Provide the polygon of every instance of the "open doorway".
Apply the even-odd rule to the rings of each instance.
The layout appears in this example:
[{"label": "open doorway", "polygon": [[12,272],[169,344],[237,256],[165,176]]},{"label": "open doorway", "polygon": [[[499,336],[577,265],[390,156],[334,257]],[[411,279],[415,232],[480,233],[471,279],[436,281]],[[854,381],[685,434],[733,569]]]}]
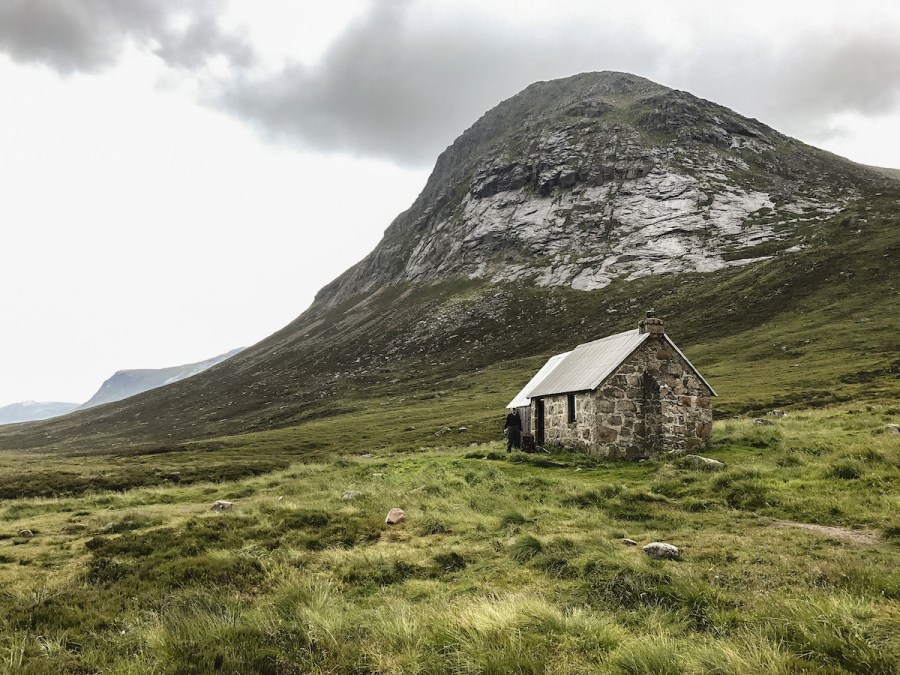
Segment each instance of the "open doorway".
[{"label": "open doorway", "polygon": [[540,398],[536,399],[535,412],[535,442],[539,445],[543,445],[545,440],[544,411],[544,400]]}]

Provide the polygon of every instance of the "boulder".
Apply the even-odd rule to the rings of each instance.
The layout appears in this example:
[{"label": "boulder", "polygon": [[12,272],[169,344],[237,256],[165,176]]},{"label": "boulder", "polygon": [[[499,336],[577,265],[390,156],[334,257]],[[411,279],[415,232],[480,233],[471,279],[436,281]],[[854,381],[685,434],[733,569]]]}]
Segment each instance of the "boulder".
[{"label": "boulder", "polygon": [[230,501],[222,500],[218,500],[212,505],[212,510],[222,511],[231,509],[235,503]]},{"label": "boulder", "polygon": [[698,455],[688,454],[690,455],[685,455],[681,461],[684,466],[691,468],[707,470],[717,470],[724,469],[726,465],[720,461]]},{"label": "boulder", "polygon": [[468,427],[464,426],[462,426],[458,428],[459,433],[460,432],[466,432],[468,431]]},{"label": "boulder", "polygon": [[32,530],[28,529],[24,529],[19,532],[19,537],[23,538],[27,538],[29,539],[35,536]]},{"label": "boulder", "polygon": [[892,434],[900,434],[900,425],[896,424],[886,424],[885,426],[887,433]]},{"label": "boulder", "polygon": [[342,494],[341,499],[345,501],[351,501],[361,496],[361,492],[353,490],[347,490]]},{"label": "boulder", "polygon": [[398,524],[406,520],[405,512],[402,509],[394,507],[389,511],[385,520],[385,524],[392,525]]},{"label": "boulder", "polygon": [[785,412],[781,410],[776,409],[769,412],[768,413],[769,416],[776,417],[783,417],[787,414]]},{"label": "boulder", "polygon": [[643,551],[651,558],[659,560],[673,560],[679,558],[680,552],[676,546],[663,542],[652,542],[643,547]]}]

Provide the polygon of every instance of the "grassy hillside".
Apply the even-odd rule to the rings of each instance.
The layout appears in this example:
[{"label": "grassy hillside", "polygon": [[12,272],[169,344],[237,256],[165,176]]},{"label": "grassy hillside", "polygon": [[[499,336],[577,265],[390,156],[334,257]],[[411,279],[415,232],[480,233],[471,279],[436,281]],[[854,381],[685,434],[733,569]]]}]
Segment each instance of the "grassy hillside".
[{"label": "grassy hillside", "polygon": [[[337,417],[286,429],[221,440],[182,451],[90,461],[42,457],[45,469],[88,481],[128,468],[136,480],[155,471],[166,478],[154,487],[96,489],[75,496],[4,499],[0,507],[0,672],[67,673],[132,672],[229,673],[379,672],[666,673],[852,672],[895,673],[900,641],[900,575],[895,564],[900,544],[900,438],[884,426],[900,419],[900,408],[872,403],[793,413],[765,427],[746,420],[717,422],[712,456],[727,463],[725,471],[697,471],[675,459],[638,463],[607,463],[572,454],[506,456],[498,440],[497,418],[448,406],[473,426],[434,435],[443,402],[424,401],[404,407],[373,404],[354,426]],[[642,544],[661,539],[681,547],[681,561],[654,561],[621,541],[625,536]],[[284,463],[284,468],[236,481],[218,470],[226,455],[234,462]],[[27,473],[22,454],[3,455],[0,473],[7,486]],[[392,528],[382,523],[389,507],[404,508],[408,521]],[[217,498],[237,502],[229,512],[210,511]],[[505,385],[506,371],[496,371],[498,386]],[[354,500],[341,499],[348,489],[360,493]],[[487,401],[493,392],[479,391],[475,400]]]},{"label": "grassy hillside", "polygon": [[888,177],[900,180],[900,169],[893,168],[881,167],[870,166],[870,168]]},{"label": "grassy hillside", "polygon": [[[349,414],[346,425],[360,425],[357,416],[376,405],[410,405],[437,397],[442,403],[457,402],[460,416],[434,414],[443,426],[501,408],[548,356],[588,340],[633,327],[651,306],[665,319],[668,332],[720,392],[716,405],[719,417],[775,407],[821,405],[850,400],[896,398],[900,393],[898,382],[900,258],[898,194],[884,194],[859,203],[822,225],[795,233],[798,250],[751,265],[705,274],[658,275],[618,282],[594,292],[465,281],[418,287],[398,286],[354,299],[326,312],[307,314],[254,348],[189,381],[46,423],[21,425],[0,429],[0,448],[129,454],[169,448],[189,440],[288,427],[327,417]],[[474,390],[493,394],[477,404],[468,399]]]}]

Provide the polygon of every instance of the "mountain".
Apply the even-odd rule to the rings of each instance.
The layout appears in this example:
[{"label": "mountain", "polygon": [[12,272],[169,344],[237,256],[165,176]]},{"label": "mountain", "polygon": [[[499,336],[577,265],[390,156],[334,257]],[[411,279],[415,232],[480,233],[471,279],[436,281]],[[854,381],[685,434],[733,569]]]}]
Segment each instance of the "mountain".
[{"label": "mountain", "polygon": [[66,414],[78,408],[78,403],[25,401],[0,407],[0,425],[29,421],[42,420]]},{"label": "mountain", "polygon": [[425,188],[411,209],[395,220],[374,252],[319,293],[318,302],[330,307],[360,293],[400,282],[428,283],[456,276],[590,290],[605,287],[614,279],[670,272],[709,271],[748,263],[801,243],[809,227],[840,211],[861,194],[861,185],[878,181],[869,170],[803,144],[728,109],[638,77],[616,73],[589,73],[562,80],[537,83],[487,113],[441,155]]},{"label": "mountain", "polygon": [[[535,84],[489,111],[442,153],[420,196],[388,228],[373,252],[320,291],[311,307],[281,331],[190,380],[49,421],[0,432],[0,447],[58,449],[87,447],[136,448],[299,425],[326,416],[344,416],[348,425],[364,425],[372,412],[440,398],[463,410],[471,394],[489,395],[500,410],[544,358],[579,343],[631,328],[646,309],[655,308],[691,360],[716,384],[718,415],[790,405],[814,405],[879,394],[897,396],[897,269],[900,184],[868,168],[807,145],[715,103],[626,74],[602,72]],[[482,408],[466,413],[487,428],[496,411]]]},{"label": "mountain", "polygon": [[239,348],[201,362],[159,369],[139,369],[118,371],[103,383],[97,392],[85,404],[52,402],[46,403],[30,401],[16,403],[0,408],[0,425],[7,424],[43,420],[65,415],[76,410],[86,409],[105,403],[117,401],[194,376],[240,352],[244,348]]},{"label": "mountain", "polygon": [[239,348],[200,362],[159,369],[138,369],[118,371],[103,383],[97,392],[85,403],[80,407],[84,409],[107,403],[121,400],[136,395],[140,393],[182,380],[200,373],[240,352],[244,348]]}]

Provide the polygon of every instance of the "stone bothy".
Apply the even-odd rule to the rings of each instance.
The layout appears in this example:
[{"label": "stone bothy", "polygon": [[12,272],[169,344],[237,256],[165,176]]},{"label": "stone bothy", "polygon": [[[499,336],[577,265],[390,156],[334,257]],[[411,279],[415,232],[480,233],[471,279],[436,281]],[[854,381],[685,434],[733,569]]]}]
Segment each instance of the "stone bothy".
[{"label": "stone bothy", "polygon": [[712,431],[712,398],[716,393],[665,332],[662,320],[649,312],[636,329],[580,345],[571,351],[552,357],[508,406],[520,409],[526,428],[535,434],[537,444],[572,448],[603,456],[636,459],[667,451],[700,449],[709,445]]}]

